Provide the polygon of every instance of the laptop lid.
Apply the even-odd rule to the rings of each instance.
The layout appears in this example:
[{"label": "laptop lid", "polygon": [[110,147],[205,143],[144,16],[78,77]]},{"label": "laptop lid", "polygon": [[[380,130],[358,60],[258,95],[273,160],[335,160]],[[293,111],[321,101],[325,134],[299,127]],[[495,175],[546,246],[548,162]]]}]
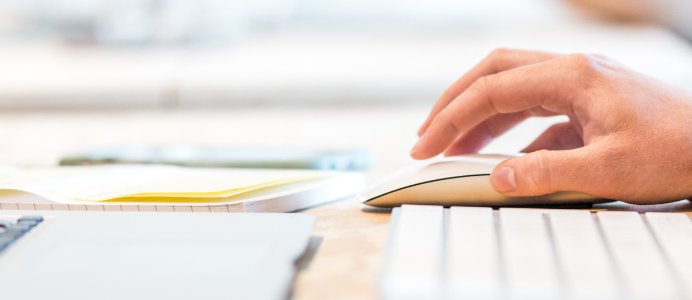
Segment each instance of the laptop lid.
[{"label": "laptop lid", "polygon": [[304,253],[316,217],[302,214],[171,213],[119,212],[2,211],[0,219],[30,214],[44,216],[44,221],[0,253],[0,279],[3,299],[281,299],[288,295],[295,270],[294,262]]}]

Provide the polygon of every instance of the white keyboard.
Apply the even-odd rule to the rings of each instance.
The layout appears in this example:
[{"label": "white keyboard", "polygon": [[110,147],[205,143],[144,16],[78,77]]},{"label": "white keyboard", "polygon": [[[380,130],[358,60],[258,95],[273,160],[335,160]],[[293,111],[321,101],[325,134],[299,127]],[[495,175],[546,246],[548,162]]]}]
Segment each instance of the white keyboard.
[{"label": "white keyboard", "polygon": [[594,214],[585,210],[561,210],[504,208],[494,212],[491,208],[425,206],[405,205],[394,209],[390,226],[389,242],[383,273],[379,288],[383,299],[531,299],[639,299],[643,300],[692,299],[692,222],[686,214],[672,213],[600,212]]}]

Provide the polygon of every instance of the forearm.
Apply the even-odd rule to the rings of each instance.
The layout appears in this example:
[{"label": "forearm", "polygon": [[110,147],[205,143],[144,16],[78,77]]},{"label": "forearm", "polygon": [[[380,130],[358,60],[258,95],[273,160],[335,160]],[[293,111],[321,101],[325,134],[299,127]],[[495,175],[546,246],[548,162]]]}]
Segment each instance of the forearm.
[{"label": "forearm", "polygon": [[[639,20],[651,20],[655,18],[654,8],[657,4],[656,0],[569,0],[567,1],[586,11],[608,15],[608,16],[620,19]],[[665,1],[672,1],[670,0],[662,0]]]},{"label": "forearm", "polygon": [[586,10],[598,13],[606,14],[614,18],[633,20],[644,20],[656,22],[665,25],[692,40],[692,8],[692,1],[686,0],[567,0],[570,2]]}]

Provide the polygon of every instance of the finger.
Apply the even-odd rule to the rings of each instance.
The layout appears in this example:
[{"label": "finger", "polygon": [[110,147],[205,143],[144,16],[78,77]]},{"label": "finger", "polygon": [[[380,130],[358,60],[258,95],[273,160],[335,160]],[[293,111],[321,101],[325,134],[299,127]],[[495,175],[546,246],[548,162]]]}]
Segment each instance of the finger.
[{"label": "finger", "polygon": [[523,111],[537,107],[541,107],[554,112],[571,115],[572,103],[575,99],[581,99],[593,75],[600,64],[594,57],[583,55],[571,55],[546,62],[522,67],[481,78],[438,114],[412,151],[411,156],[416,159],[423,159],[435,156],[444,150],[462,133],[474,127],[489,117],[499,113],[509,113]]},{"label": "finger", "polygon": [[527,118],[528,114],[527,112],[517,112],[519,113],[500,114],[490,117],[472,129],[464,133],[445,150],[444,155],[449,156],[476,153],[495,138],[503,134],[507,131]]},{"label": "finger", "polygon": [[427,118],[418,131],[419,137],[425,132],[435,116],[452,101],[469,87],[479,78],[504,71],[531,64],[543,62],[557,57],[560,55],[544,52],[517,50],[501,49],[497,49],[490,54],[477,65],[460,78],[448,88],[438,100]]},{"label": "finger", "polygon": [[542,150],[566,150],[573,149],[584,146],[583,138],[571,122],[555,124],[550,127],[528,146],[521,151],[522,152],[527,153]]},{"label": "finger", "polygon": [[539,107],[517,113],[505,114],[501,114],[490,117],[472,129],[464,133],[445,150],[444,155],[449,156],[476,153],[479,151],[494,139],[502,135],[513,127],[530,117],[536,116],[547,117],[557,115],[557,113]]},{"label": "finger", "polygon": [[498,137],[526,119],[531,116],[553,116],[557,113],[539,108],[516,113],[504,114],[500,114],[490,117],[472,129],[464,133],[445,150],[444,155],[449,156],[476,153],[495,138]]},{"label": "finger", "polygon": [[497,191],[509,196],[534,196],[548,194],[560,191],[574,191],[593,195],[591,190],[595,185],[589,182],[593,177],[584,175],[595,173],[594,166],[598,166],[596,154],[599,148],[593,144],[588,146],[569,150],[554,151],[544,150],[530,153],[520,157],[510,159],[499,164],[492,172],[490,178],[491,183]]}]

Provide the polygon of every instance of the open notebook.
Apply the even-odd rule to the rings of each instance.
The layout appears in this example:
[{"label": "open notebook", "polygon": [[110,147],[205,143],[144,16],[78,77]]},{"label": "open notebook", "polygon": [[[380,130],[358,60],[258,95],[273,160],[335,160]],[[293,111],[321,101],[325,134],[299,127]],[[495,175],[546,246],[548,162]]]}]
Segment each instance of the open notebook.
[{"label": "open notebook", "polygon": [[152,165],[112,165],[102,166],[36,168],[9,168],[0,170],[0,208],[5,209],[133,211],[200,211],[223,212],[288,212],[351,196],[364,187],[364,177],[357,173],[303,170],[241,169],[198,168]]}]

